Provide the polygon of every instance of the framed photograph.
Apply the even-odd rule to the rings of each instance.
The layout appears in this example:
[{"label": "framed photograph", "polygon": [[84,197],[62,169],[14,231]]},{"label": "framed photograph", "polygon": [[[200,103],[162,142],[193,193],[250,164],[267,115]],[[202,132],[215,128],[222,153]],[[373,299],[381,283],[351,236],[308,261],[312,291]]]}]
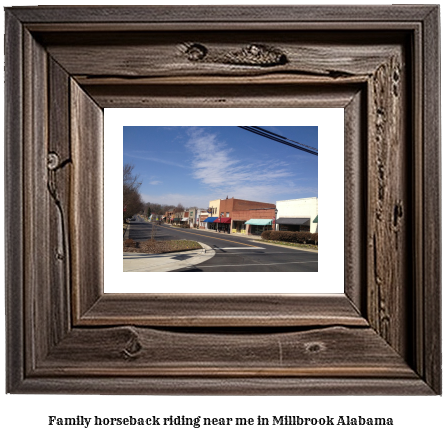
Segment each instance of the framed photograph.
[{"label": "framed photograph", "polygon": [[[340,108],[247,108],[154,108],[106,108],[104,112],[104,217],[104,293],[146,293],[148,281],[151,293],[203,293],[224,294],[232,292],[293,294],[332,293],[324,290],[322,278],[335,277],[336,291],[344,291],[344,245],[337,246],[336,241],[343,242],[343,214],[337,222],[337,211],[344,212],[344,110]],[[150,207],[157,213],[161,204],[201,205],[204,219],[211,199],[232,204],[218,210],[232,218],[232,229],[217,231],[218,224],[202,221],[197,227],[191,223],[182,228],[174,224],[181,219],[165,218],[162,226],[155,226],[154,245],[158,244],[160,252],[165,242],[184,239],[208,246],[206,250],[138,255],[146,252],[146,245],[151,245],[153,219],[147,217]],[[320,209],[325,235],[320,256],[314,244],[291,247],[264,241],[247,229],[246,220],[259,217],[272,221],[277,205],[279,220],[293,214],[299,217],[310,216],[312,232],[319,229],[314,221]],[[125,224],[124,242],[131,238],[142,246],[133,252],[124,245],[123,270],[122,275],[121,236],[115,232],[121,225],[121,201],[116,202],[116,193],[122,193],[121,178],[114,177],[126,165],[134,166],[133,173],[142,184],[136,190],[147,203],[143,208],[144,213]],[[317,146],[317,138],[325,147],[320,157],[241,129],[235,123],[258,124],[312,146]],[[172,281],[168,272],[180,270],[189,273],[187,281],[175,283],[172,289],[157,286]],[[258,210],[258,201],[272,203]],[[135,210],[130,207],[123,214],[132,216]],[[225,201],[226,194],[233,195],[234,200]],[[304,209],[292,210],[294,205],[299,205]],[[193,209],[189,208],[188,213],[192,219]],[[318,195],[323,199],[318,208]]]},{"label": "framed photograph", "polygon": [[[139,279],[141,287],[131,287],[127,290],[146,292],[146,272],[188,272],[193,278],[174,289],[174,293],[228,293],[237,273],[242,273],[241,282],[247,281],[254,293],[272,291],[272,284],[263,284],[266,276],[272,281],[272,273],[298,272],[297,282],[305,280],[308,285],[296,287],[300,292],[311,293],[310,280],[316,282],[319,267],[317,237],[318,217],[318,142],[319,118],[329,116],[327,125],[330,129],[337,128],[338,135],[333,136],[323,158],[325,168],[328,156],[338,163],[337,173],[343,164],[343,109],[317,109],[251,108],[246,111],[242,108],[153,108],[149,109],[105,109],[105,128],[111,131],[105,139],[105,218],[112,217],[116,223],[124,206],[123,275],[118,275],[121,268],[121,235],[114,233],[120,224],[105,224],[105,248],[105,272],[108,256],[115,261],[104,278],[121,276],[125,285],[130,278]],[[279,217],[276,222],[301,222],[293,225],[280,224],[280,230],[299,231],[286,237],[304,237],[302,242],[279,242],[261,238],[274,232],[276,210]],[[333,190],[338,194],[329,198],[331,202],[343,202],[343,179],[335,178]],[[115,176],[123,167],[125,178],[122,202],[115,202],[115,193],[122,193],[121,182]],[[266,127],[242,126],[247,118],[261,125],[259,115]],[[324,263],[323,268],[334,274],[333,265]],[[205,280],[199,275],[204,272],[214,274]],[[169,292],[156,287],[157,294]],[[244,289],[240,285],[233,290],[237,293]],[[337,260],[343,261],[343,253],[337,254]],[[163,274],[156,281],[168,281]],[[326,144],[328,129],[323,129]],[[174,121],[180,125],[170,125]]]},{"label": "framed photograph", "polygon": [[[258,6],[224,6],[168,7],[6,7],[5,130],[7,393],[181,394],[378,394],[441,394],[441,342],[440,95],[439,6]],[[104,291],[103,172],[104,108],[318,108],[344,108],[344,201],[344,211],[336,212],[344,229],[344,274],[344,290],[337,290],[334,278],[327,278],[325,294],[248,294],[233,290],[225,294],[123,294]]]}]

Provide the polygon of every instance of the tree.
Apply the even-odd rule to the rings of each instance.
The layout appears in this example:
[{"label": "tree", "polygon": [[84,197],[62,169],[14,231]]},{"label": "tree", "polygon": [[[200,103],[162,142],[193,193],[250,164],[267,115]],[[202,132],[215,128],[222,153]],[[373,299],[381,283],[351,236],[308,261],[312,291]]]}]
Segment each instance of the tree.
[{"label": "tree", "polygon": [[140,193],[138,191],[142,181],[139,181],[139,175],[133,175],[134,165],[126,164],[123,168],[123,220],[124,220],[143,210],[143,205]]},{"label": "tree", "polygon": [[173,210],[174,214],[175,213],[184,211],[184,207],[183,206],[180,202]]}]

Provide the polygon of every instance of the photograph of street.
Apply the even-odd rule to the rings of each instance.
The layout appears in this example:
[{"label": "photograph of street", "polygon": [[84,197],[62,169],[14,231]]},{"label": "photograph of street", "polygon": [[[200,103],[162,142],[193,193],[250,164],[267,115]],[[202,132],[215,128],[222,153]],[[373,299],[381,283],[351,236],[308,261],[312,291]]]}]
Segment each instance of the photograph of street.
[{"label": "photograph of street", "polygon": [[316,126],[240,126],[194,127],[124,126],[123,135],[123,272],[318,272],[318,130]]}]

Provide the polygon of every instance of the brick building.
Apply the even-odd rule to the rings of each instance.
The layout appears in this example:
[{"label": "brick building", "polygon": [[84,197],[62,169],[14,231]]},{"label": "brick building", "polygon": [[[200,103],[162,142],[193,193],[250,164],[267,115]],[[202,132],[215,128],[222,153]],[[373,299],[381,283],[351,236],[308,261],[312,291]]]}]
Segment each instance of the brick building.
[{"label": "brick building", "polygon": [[220,204],[219,208],[221,217],[230,217],[231,213],[235,211],[258,209],[275,208],[275,204],[252,201],[238,199],[231,197],[233,198],[227,198],[223,200],[220,200]]},{"label": "brick building", "polygon": [[[211,201],[216,209],[217,213],[211,216],[218,216],[215,220],[209,218],[206,220],[213,220],[213,222],[207,223],[207,227],[223,231],[227,231],[235,233],[252,233],[259,234],[270,226],[274,217],[275,204],[238,199],[232,197],[223,200],[219,200],[215,206],[215,201]],[[253,222],[247,224],[245,223],[253,219]]]},{"label": "brick building", "polygon": [[232,215],[231,233],[254,234],[261,234],[263,231],[272,229],[273,220],[275,215],[275,205],[271,208],[254,209],[234,211]]},{"label": "brick building", "polygon": [[165,212],[165,219],[166,223],[171,223],[173,216],[173,212],[172,210]]}]

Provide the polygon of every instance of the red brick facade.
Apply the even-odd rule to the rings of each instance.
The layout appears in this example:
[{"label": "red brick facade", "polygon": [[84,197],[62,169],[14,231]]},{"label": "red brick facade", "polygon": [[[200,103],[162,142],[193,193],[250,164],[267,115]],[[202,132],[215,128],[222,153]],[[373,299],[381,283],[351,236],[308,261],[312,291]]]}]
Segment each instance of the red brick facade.
[{"label": "red brick facade", "polygon": [[271,209],[248,210],[234,211],[230,216],[233,220],[246,221],[250,219],[273,219],[275,215],[275,207]]},{"label": "red brick facade", "polygon": [[228,198],[220,201],[220,213],[223,213],[223,216],[226,217],[226,213],[229,213],[230,217],[232,217],[233,212],[244,210],[257,209],[264,209],[268,208],[275,209],[275,204],[266,203],[253,201],[244,200],[233,198]]}]

